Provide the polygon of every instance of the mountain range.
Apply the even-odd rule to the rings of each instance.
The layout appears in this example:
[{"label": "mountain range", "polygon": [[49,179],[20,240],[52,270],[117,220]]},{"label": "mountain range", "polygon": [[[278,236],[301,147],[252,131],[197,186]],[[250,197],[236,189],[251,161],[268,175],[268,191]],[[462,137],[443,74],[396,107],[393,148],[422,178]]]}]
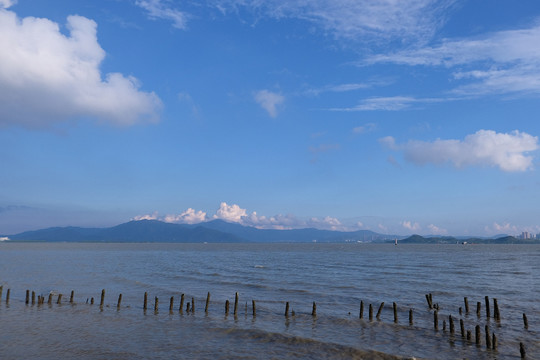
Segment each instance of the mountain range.
[{"label": "mountain range", "polygon": [[362,230],[351,232],[321,230],[312,228],[285,230],[260,229],[220,220],[216,220],[192,225],[186,224],[175,224],[152,220],[142,220],[138,221],[132,221],[108,228],[56,227],[24,232],[18,234],[5,236],[14,241],[72,242],[145,242],[214,243],[249,242],[382,242],[397,238],[404,238],[399,236],[382,235],[368,230]]}]

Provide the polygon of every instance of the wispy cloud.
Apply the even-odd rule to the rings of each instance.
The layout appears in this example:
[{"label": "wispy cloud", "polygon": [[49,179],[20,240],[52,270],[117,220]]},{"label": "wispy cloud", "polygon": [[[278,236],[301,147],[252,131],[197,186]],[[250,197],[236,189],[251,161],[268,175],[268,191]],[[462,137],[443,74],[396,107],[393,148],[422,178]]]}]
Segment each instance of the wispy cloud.
[{"label": "wispy cloud", "polygon": [[463,95],[479,95],[495,93],[511,93],[520,92],[540,94],[540,49],[538,45],[540,41],[540,24],[531,27],[514,30],[509,30],[496,32],[472,39],[446,39],[437,45],[399,51],[394,53],[374,55],[364,60],[364,64],[385,63],[401,64],[411,66],[422,66],[456,68],[452,75],[452,79],[459,83],[452,92]]},{"label": "wispy cloud", "polygon": [[353,128],[352,132],[356,134],[362,134],[371,132],[375,130],[377,126],[376,125],[375,123],[366,123],[366,124]]},{"label": "wispy cloud", "polygon": [[8,8],[16,4],[17,2],[17,0],[0,0],[0,8]]},{"label": "wispy cloud", "polygon": [[452,98],[419,98],[408,96],[394,96],[392,97],[375,97],[362,100],[358,105],[347,108],[333,108],[328,110],[333,111],[398,111],[407,109],[417,105],[441,102],[450,101],[455,100]]},{"label": "wispy cloud", "polygon": [[429,224],[427,227],[432,235],[444,235],[448,234],[448,231],[445,229],[437,226],[433,224]]},{"label": "wispy cloud", "polygon": [[67,20],[68,37],[61,33],[59,25],[47,19],[29,17],[21,19],[13,12],[6,10],[0,10],[0,21],[2,28],[0,35],[0,125],[11,125],[15,124],[33,128],[47,127],[53,123],[83,117],[88,117],[119,125],[131,125],[138,122],[158,120],[161,101],[155,94],[140,91],[137,79],[117,73],[109,73],[103,79],[99,67],[105,56],[105,52],[97,42],[97,23],[82,16],[69,16]]},{"label": "wispy cloud", "polygon": [[272,92],[268,90],[260,90],[255,93],[254,96],[255,101],[265,110],[266,110],[271,117],[276,117],[278,112],[278,107],[283,104],[285,100],[284,96],[278,93]]},{"label": "wispy cloud", "polygon": [[313,23],[324,31],[332,34],[338,38],[351,39],[357,41],[369,41],[374,42],[397,40],[411,43],[426,42],[445,21],[444,15],[456,0],[422,0],[406,1],[384,0],[323,0],[315,1],[293,0],[288,1],[274,0],[214,0],[215,4],[223,11],[240,7],[248,8],[259,14],[276,18],[296,18]]},{"label": "wispy cloud", "polygon": [[396,144],[395,139],[391,136],[380,139],[380,142],[391,149],[403,152],[405,159],[418,165],[452,163],[455,167],[460,168],[467,166],[484,166],[497,167],[506,172],[522,172],[532,168],[533,156],[528,153],[539,149],[538,137],[516,130],[509,133],[497,133],[491,130],[480,130],[475,133],[468,135],[462,140],[444,140],[438,139],[431,142],[412,140],[403,144]]},{"label": "wispy cloud", "polygon": [[175,9],[168,4],[171,2],[164,0],[138,0],[134,3],[140,7],[147,11],[148,15],[151,19],[162,19],[172,21],[174,27],[180,29],[186,29],[189,16],[188,14],[179,10]]},{"label": "wispy cloud", "polygon": [[421,229],[421,225],[420,227],[419,223],[415,222],[414,223],[410,221],[402,221],[400,223],[402,227],[410,231],[416,232],[417,231]]}]

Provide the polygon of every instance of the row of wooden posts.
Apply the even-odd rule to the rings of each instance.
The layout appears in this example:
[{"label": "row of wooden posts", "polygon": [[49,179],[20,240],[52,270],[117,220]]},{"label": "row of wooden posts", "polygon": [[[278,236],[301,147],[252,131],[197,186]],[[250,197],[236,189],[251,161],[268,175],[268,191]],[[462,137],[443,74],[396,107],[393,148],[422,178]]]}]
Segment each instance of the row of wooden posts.
[{"label": "row of wooden posts", "polygon": [[[497,350],[498,342],[496,334],[490,331],[489,325],[485,325],[485,341],[487,349]],[[431,293],[425,295],[430,310],[433,310],[434,322],[434,328],[437,332],[439,328],[439,305],[433,303],[433,298]],[[181,294],[180,299],[179,312],[183,313],[185,304],[185,311],[188,313],[195,313],[195,299],[192,297],[190,302],[185,303],[185,294]],[[472,334],[471,330],[465,330],[464,319],[459,320],[461,337],[472,344]],[[26,290],[25,305],[36,305],[36,295],[35,291]],[[480,325],[475,325],[475,345],[481,345],[481,329]],[[494,309],[494,318],[497,322],[501,320],[499,308],[497,299],[493,299]],[[450,335],[455,335],[455,324],[452,315],[448,316],[449,331]],[[284,316],[289,318],[289,315],[295,316],[294,310],[290,310],[290,304],[286,301]],[[486,317],[491,318],[489,296],[485,296]],[[239,296],[236,292],[234,303],[233,314],[236,316],[238,312],[239,300]],[[398,317],[397,304],[393,301],[393,309],[394,323],[398,323]],[[148,306],[148,293],[144,292],[143,310],[147,312]],[[374,307],[369,303],[368,312],[369,321],[373,321]],[[379,306],[375,318],[380,321],[380,316],[385,304],[383,301]],[[204,313],[208,313],[210,301],[210,292],[207,293]],[[360,300],[360,307],[359,318],[364,319],[364,302]],[[520,350],[521,358],[525,358],[526,352],[524,344],[520,341]],[[45,303],[45,296],[37,295],[37,305],[41,305]],[[317,317],[317,307],[316,302],[313,302],[311,316]],[[105,293],[105,289],[101,291],[100,307],[104,307]],[[469,314],[469,307],[468,298],[464,297],[465,314]],[[229,315],[230,309],[230,303],[227,299],[225,302],[225,315]],[[174,295],[169,300],[169,311],[174,311]],[[409,325],[413,326],[413,309],[409,309]],[[479,318],[481,315],[481,302],[477,302],[476,314]],[[252,299],[252,316],[256,317],[256,302]],[[159,302],[158,297],[154,298],[154,311],[158,312]],[[524,328],[528,330],[528,319],[524,312],[523,317]],[[53,294],[48,294],[47,304],[51,305],[53,302]],[[117,309],[121,309],[122,298],[122,294],[120,294],[117,303]],[[11,289],[7,289],[6,296],[6,304],[9,303]],[[74,291],[71,290],[69,303],[74,303]],[[58,294],[56,304],[61,304],[63,294]],[[87,303],[94,304],[94,297],[86,300]],[[446,331],[446,320],[443,320],[442,326],[444,331]],[[2,297],[3,286],[0,286],[0,301]],[[462,313],[462,309],[460,306],[459,310],[460,316]],[[246,314],[247,312],[247,302],[246,304]]]}]

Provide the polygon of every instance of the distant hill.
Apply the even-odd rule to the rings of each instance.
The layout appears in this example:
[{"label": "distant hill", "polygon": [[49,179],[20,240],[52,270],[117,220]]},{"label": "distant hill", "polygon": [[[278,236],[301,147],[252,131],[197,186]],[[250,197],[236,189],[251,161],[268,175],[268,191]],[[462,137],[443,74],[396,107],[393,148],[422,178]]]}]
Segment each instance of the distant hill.
[{"label": "distant hill", "polygon": [[400,244],[454,244],[458,243],[461,244],[465,243],[470,244],[540,244],[540,240],[528,239],[518,239],[512,236],[505,236],[493,238],[464,238],[462,237],[458,238],[449,236],[441,237],[425,237],[418,235],[413,235],[407,238],[406,238],[399,241]]},{"label": "distant hill", "polygon": [[396,238],[396,236],[383,235],[367,230],[348,232],[313,229],[275,230],[258,229],[218,220],[192,225],[167,223],[155,220],[143,220],[139,221],[132,221],[108,228],[56,227],[33,231],[29,231],[9,236],[10,240],[19,241],[68,242],[167,242],[194,243],[207,242],[211,243],[222,242],[357,242],[383,242],[387,240]]}]

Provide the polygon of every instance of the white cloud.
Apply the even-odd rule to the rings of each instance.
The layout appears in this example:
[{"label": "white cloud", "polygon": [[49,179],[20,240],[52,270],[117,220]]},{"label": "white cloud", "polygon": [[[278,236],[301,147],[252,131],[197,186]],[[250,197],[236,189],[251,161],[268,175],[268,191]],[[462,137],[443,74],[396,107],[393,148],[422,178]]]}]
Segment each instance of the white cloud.
[{"label": "white cloud", "polygon": [[479,38],[454,40],[446,39],[436,46],[405,50],[389,54],[376,55],[366,59],[365,63],[369,64],[378,63],[393,63],[414,66],[440,66],[451,68],[459,66],[459,70],[452,75],[453,79],[463,82],[469,82],[454,89],[455,93],[465,95],[479,95],[493,93],[509,93],[522,92],[540,94],[540,49],[537,45],[540,41],[540,24],[532,27],[522,29],[501,31],[485,35]]},{"label": "white cloud", "polygon": [[412,223],[411,221],[403,221],[399,223],[406,229],[412,231],[417,231],[421,229],[420,225],[416,222]]},{"label": "white cloud", "polygon": [[158,218],[158,213],[156,212],[152,213],[154,214],[150,214],[140,215],[136,216],[131,219],[133,221],[150,220],[157,220]]},{"label": "white cloud", "polygon": [[172,223],[191,224],[195,224],[207,221],[207,216],[206,212],[200,211],[196,211],[192,208],[188,208],[188,209],[180,214],[176,215],[166,215],[164,219],[165,222]]},{"label": "white cloud", "polygon": [[69,16],[66,23],[71,35],[66,36],[61,33],[59,25],[47,19],[28,17],[20,20],[15,13],[7,10],[0,10],[0,125],[10,125],[17,124],[32,128],[46,127],[52,123],[83,117],[94,118],[119,125],[130,125],[142,121],[154,121],[158,119],[161,102],[155,94],[139,91],[138,81],[132,77],[126,77],[118,73],[109,73],[102,79],[99,66],[106,54],[97,41],[97,24],[92,20],[79,16]]},{"label": "white cloud", "polygon": [[444,140],[438,139],[432,142],[417,141],[413,140],[399,146],[391,136],[379,140],[391,149],[403,151],[405,159],[414,163],[421,165],[430,163],[435,164],[440,164],[448,162],[459,168],[467,166],[493,166],[507,172],[525,171],[532,168],[533,157],[527,153],[539,149],[538,137],[516,130],[510,133],[497,133],[491,130],[480,130],[475,133],[466,136],[464,140]]},{"label": "white cloud", "polygon": [[247,217],[246,209],[241,209],[237,204],[229,205],[223,201],[213,218],[216,219],[226,220],[225,221],[238,223],[242,222],[242,218]]},{"label": "white cloud", "polygon": [[277,110],[278,106],[284,102],[285,98],[280,94],[268,91],[269,90],[260,90],[254,94],[254,99],[262,108],[266,110],[271,117],[277,117]]},{"label": "white cloud", "polygon": [[362,134],[371,132],[375,130],[376,128],[376,124],[374,123],[367,123],[363,125],[353,128],[353,133],[358,134]]},{"label": "white cloud", "polygon": [[0,8],[8,8],[16,4],[17,2],[17,0],[0,0]]},{"label": "white cloud", "polygon": [[146,10],[150,19],[163,19],[172,21],[175,28],[182,29],[186,29],[187,25],[188,14],[184,12],[174,9],[166,5],[166,1],[160,0],[137,0],[135,4],[140,7]]},{"label": "white cloud", "polygon": [[385,0],[322,0],[316,1],[294,0],[285,1],[279,0],[214,0],[221,10],[228,8],[246,7],[264,15],[279,19],[284,18],[296,18],[310,22],[339,38],[352,39],[358,41],[382,41],[397,40],[402,42],[421,43],[432,37],[434,33],[444,22],[444,15],[456,0],[413,0],[407,1]]},{"label": "white cloud", "polygon": [[433,224],[429,224],[427,227],[431,233],[431,234],[436,235],[445,235],[448,233],[446,229],[441,228]]},{"label": "white cloud", "polygon": [[418,98],[407,96],[394,96],[392,97],[378,97],[363,99],[357,106],[346,108],[332,108],[331,111],[397,111],[409,108],[416,104],[434,103],[455,100],[452,98]]}]

